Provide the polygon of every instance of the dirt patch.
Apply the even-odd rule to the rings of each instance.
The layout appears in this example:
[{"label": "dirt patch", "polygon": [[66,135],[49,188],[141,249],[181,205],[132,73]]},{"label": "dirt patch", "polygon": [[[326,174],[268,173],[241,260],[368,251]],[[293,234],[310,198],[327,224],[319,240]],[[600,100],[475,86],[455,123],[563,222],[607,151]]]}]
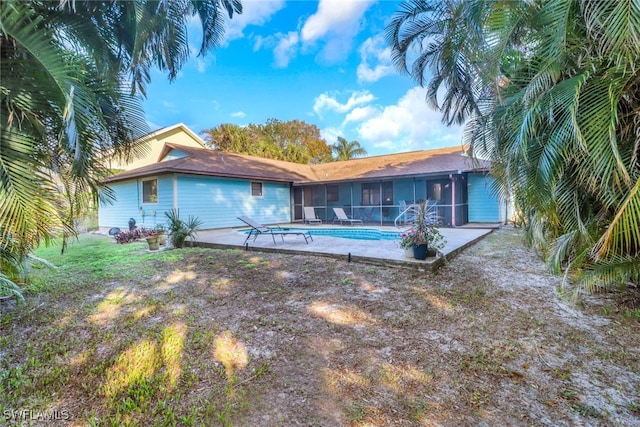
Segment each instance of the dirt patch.
[{"label": "dirt patch", "polygon": [[[639,309],[630,303],[620,306],[615,294],[588,297],[575,306],[556,294],[562,279],[546,273],[541,260],[523,247],[516,229],[499,230],[457,257],[435,275],[400,269],[374,267],[319,257],[199,249],[185,250],[183,259],[161,260],[148,256],[150,274],[136,280],[75,287],[71,297],[61,298],[44,293],[30,299],[28,308],[5,308],[2,327],[3,409],[51,411],[63,408],[73,414],[72,425],[124,423],[148,425],[174,420],[177,425],[373,425],[640,425],[640,351],[637,338]],[[60,338],[51,346],[44,343],[54,334]],[[16,369],[20,369],[21,383],[16,378]]]}]

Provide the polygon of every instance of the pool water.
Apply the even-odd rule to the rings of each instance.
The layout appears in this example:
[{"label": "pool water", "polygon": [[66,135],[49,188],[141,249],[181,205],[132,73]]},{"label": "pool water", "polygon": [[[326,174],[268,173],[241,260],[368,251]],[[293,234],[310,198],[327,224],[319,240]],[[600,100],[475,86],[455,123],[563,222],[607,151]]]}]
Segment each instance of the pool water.
[{"label": "pool water", "polygon": [[349,239],[362,240],[399,240],[402,233],[398,231],[383,231],[375,229],[359,228],[292,228],[285,228],[285,230],[293,230],[308,231],[313,236],[325,236]]}]

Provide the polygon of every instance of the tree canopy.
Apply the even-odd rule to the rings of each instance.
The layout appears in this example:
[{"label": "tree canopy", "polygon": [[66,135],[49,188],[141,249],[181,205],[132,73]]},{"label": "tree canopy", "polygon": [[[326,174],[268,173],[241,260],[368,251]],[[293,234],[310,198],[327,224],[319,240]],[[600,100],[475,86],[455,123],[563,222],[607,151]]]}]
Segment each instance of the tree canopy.
[{"label": "tree canopy", "polygon": [[638,155],[640,128],[640,71],[637,60],[640,55],[640,3],[631,1],[615,0],[582,1],[578,0],[533,1],[523,0],[414,0],[403,2],[391,21],[386,32],[396,66],[428,89],[428,103],[442,111],[444,123],[466,123],[464,138],[476,151],[482,151],[493,160],[493,174],[499,179],[500,191],[514,198],[530,242],[543,252],[555,271],[566,270],[568,276],[592,290],[639,280],[640,272],[640,171]]},{"label": "tree canopy", "polygon": [[233,124],[223,124],[213,128],[201,131],[207,145],[218,150],[250,155],[305,164],[331,161],[331,149],[321,135],[318,127],[300,120],[282,121],[271,118],[264,124],[250,124],[244,127]]}]

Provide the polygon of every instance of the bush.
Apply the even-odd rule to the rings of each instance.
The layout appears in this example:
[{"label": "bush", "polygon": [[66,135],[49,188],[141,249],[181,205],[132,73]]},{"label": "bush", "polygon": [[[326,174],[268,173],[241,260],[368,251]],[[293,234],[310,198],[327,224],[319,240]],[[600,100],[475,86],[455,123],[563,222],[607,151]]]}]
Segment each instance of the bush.
[{"label": "bush", "polygon": [[114,235],[116,242],[121,244],[133,242],[151,235],[156,234],[156,229],[150,228],[141,227],[130,230],[122,231]]},{"label": "bush", "polygon": [[178,209],[174,209],[169,212],[165,212],[165,214],[169,220],[169,236],[174,247],[178,248],[182,248],[187,238],[192,238],[196,235],[196,231],[199,226],[202,225],[202,221],[196,217],[190,215],[186,221],[180,219]]}]

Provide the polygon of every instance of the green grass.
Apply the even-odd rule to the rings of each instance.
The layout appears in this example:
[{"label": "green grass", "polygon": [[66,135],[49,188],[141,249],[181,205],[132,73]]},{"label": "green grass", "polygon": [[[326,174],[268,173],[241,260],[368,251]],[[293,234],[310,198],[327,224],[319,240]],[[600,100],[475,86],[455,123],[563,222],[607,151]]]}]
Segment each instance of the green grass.
[{"label": "green grass", "polygon": [[[25,308],[0,316],[0,325],[19,324],[36,328],[18,352],[0,357],[0,414],[15,409],[46,410],[52,397],[72,384],[87,399],[103,403],[86,414],[72,414],[89,425],[148,425],[147,419],[154,425],[198,425],[204,420],[230,426],[240,418],[236,409],[248,405],[241,386],[233,384],[247,380],[235,375],[232,382],[224,371],[218,373],[219,380],[203,398],[206,404],[186,399],[182,389],[196,389],[200,380],[192,372],[206,370],[211,360],[187,357],[200,351],[210,354],[217,328],[191,336],[187,334],[191,322],[198,323],[199,319],[183,307],[189,299],[170,288],[195,276],[184,259],[206,253],[212,263],[220,252],[195,248],[149,253],[144,241],[120,245],[105,237],[86,235],[70,243],[68,250],[62,255],[59,244],[38,249],[34,254],[57,266],[53,269],[39,262],[32,266],[32,282],[24,289],[29,302]],[[251,365],[253,381],[267,374],[269,368],[257,360]],[[5,347],[18,345],[14,338],[2,336],[0,344]],[[171,322],[153,322],[156,315]],[[256,268],[253,262],[245,262],[244,268]],[[227,251],[225,255],[234,259],[237,252]],[[169,287],[167,291],[158,292],[157,287]]]}]

